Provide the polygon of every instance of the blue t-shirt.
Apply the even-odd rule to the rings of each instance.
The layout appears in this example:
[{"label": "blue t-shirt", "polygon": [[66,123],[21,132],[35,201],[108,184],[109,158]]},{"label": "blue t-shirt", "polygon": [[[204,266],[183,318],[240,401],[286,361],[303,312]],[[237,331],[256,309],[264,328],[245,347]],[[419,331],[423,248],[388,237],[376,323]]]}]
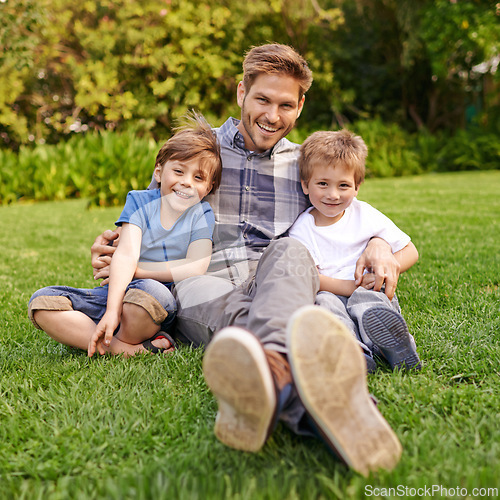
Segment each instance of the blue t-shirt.
[{"label": "blue t-shirt", "polygon": [[212,239],[215,222],[214,214],[209,204],[204,201],[195,204],[183,213],[170,229],[166,229],[162,226],[160,217],[161,199],[160,189],[133,191],[128,193],[125,206],[119,218],[115,224],[120,227],[124,222],[134,224],[142,229],[142,237],[140,255],[140,262],[158,262],[171,261],[185,258],[190,243],[199,239]]}]

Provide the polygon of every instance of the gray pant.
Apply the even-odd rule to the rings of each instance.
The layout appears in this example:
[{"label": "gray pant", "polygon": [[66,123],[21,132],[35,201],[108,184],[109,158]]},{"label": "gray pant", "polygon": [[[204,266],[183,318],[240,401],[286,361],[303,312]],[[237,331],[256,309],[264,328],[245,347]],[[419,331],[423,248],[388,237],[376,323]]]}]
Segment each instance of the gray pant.
[{"label": "gray pant", "polygon": [[[178,307],[176,334],[179,339],[197,346],[208,343],[214,334],[222,328],[231,325],[247,329],[260,339],[265,348],[272,349],[286,354],[286,326],[291,315],[300,307],[314,303],[319,287],[319,278],[314,262],[306,248],[297,240],[290,238],[284,238],[271,242],[258,262],[249,264],[250,277],[240,286],[234,285],[228,280],[208,275],[186,279],[176,285],[174,292]],[[301,434],[311,434],[300,425],[305,411],[294,390],[294,396],[282,413],[280,418],[294,431]]]},{"label": "gray pant", "polygon": [[318,274],[313,261],[307,249],[297,240],[290,238],[284,238],[271,242],[258,262],[251,262],[249,267],[250,275],[242,285],[236,287],[228,280],[208,275],[186,279],[176,284],[174,293],[178,306],[177,333],[182,340],[186,340],[196,346],[208,343],[216,331],[230,325],[245,328],[254,334],[266,348],[272,349],[283,353],[287,352],[285,340],[287,323],[291,315],[302,306],[314,303],[319,286]]},{"label": "gray pant", "polygon": [[[359,286],[350,297],[339,296],[329,292],[319,292],[316,298],[316,303],[333,313],[337,317],[344,323],[358,341],[365,352],[372,356],[379,353],[378,349],[367,336],[361,320],[364,312],[373,307],[385,307],[393,310],[399,314],[401,314],[400,306],[396,296],[390,301],[383,291],[378,291],[368,290]],[[415,343],[413,338],[410,334],[410,340],[415,348]]]}]

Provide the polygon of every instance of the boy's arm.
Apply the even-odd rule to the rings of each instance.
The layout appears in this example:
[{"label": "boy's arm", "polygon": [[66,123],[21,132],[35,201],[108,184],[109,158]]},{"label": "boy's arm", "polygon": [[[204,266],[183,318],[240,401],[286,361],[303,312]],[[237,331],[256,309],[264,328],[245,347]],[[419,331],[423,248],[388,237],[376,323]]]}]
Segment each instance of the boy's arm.
[{"label": "boy's arm", "polygon": [[212,251],[212,241],[207,238],[194,240],[189,246],[185,258],[166,262],[139,262],[134,277],[138,279],[155,279],[162,282],[177,282],[190,277],[204,274],[207,270],[210,262]]},{"label": "boy's arm", "polygon": [[[320,291],[327,291],[344,296],[350,296],[358,286],[362,286],[368,289],[373,289],[376,282],[376,277],[374,273],[369,273],[363,275],[359,283],[354,280],[344,280],[332,278],[319,274],[320,280]],[[407,246],[395,253],[393,255],[399,264],[401,273],[406,271],[416,263],[418,259],[418,251],[411,241]]]},{"label": "boy's arm", "polygon": [[[140,247],[142,235],[141,229],[137,226],[132,224],[124,223],[122,227],[120,238],[120,244],[114,253],[110,268],[110,273],[109,286],[106,311],[103,317],[97,326],[95,331],[89,343],[88,351],[88,355],[92,356],[98,347],[99,340],[104,336],[104,344],[109,345],[113,336],[113,334],[120,321],[125,290],[132,279],[135,271],[140,253]],[[102,345],[99,349],[100,354],[105,354]]]},{"label": "boy's arm", "polygon": [[354,280],[346,280],[328,277],[319,273],[320,283],[320,291],[327,291],[335,294],[344,296],[349,297],[354,291],[357,287]]}]

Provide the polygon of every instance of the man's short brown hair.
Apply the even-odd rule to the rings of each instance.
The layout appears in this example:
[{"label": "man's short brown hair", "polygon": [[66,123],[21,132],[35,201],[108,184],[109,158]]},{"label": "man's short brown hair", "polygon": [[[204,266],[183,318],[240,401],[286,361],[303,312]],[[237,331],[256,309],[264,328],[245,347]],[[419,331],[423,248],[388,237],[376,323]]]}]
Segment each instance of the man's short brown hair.
[{"label": "man's short brown hair", "polygon": [[155,166],[163,167],[168,160],[185,161],[198,160],[200,165],[200,169],[210,180],[213,185],[210,193],[216,190],[220,186],[222,171],[222,163],[220,150],[220,146],[215,133],[203,116],[193,111],[185,116],[183,120],[184,124],[174,130],[174,134],[161,148],[156,157]]},{"label": "man's short brown hair", "polygon": [[247,93],[257,77],[262,74],[283,74],[294,78],[299,82],[300,90],[299,101],[311,86],[313,78],[312,73],[305,59],[290,46],[279,44],[267,44],[251,48],[247,53],[243,62],[243,84]]},{"label": "man's short brown hair", "polygon": [[354,177],[356,188],[364,181],[365,173],[365,163],[368,152],[368,148],[362,138],[344,129],[339,131],[319,131],[314,133],[305,140],[300,149],[299,165],[301,181],[308,183],[312,176],[313,171],[316,166],[330,166],[334,168],[338,165],[342,165],[354,172]]}]

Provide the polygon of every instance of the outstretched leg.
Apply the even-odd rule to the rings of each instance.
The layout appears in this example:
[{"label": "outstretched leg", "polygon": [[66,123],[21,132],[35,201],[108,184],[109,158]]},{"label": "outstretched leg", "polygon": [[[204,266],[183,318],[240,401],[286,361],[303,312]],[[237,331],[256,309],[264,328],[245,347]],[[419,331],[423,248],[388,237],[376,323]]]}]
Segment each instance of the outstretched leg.
[{"label": "outstretched leg", "polygon": [[295,384],[313,426],[326,445],[349,466],[365,476],[380,468],[389,470],[395,467],[402,453],[402,447],[397,437],[378,410],[367,389],[366,368],[361,349],[343,323],[332,314],[317,306],[308,306],[297,311],[291,319],[288,328],[289,358]]}]

